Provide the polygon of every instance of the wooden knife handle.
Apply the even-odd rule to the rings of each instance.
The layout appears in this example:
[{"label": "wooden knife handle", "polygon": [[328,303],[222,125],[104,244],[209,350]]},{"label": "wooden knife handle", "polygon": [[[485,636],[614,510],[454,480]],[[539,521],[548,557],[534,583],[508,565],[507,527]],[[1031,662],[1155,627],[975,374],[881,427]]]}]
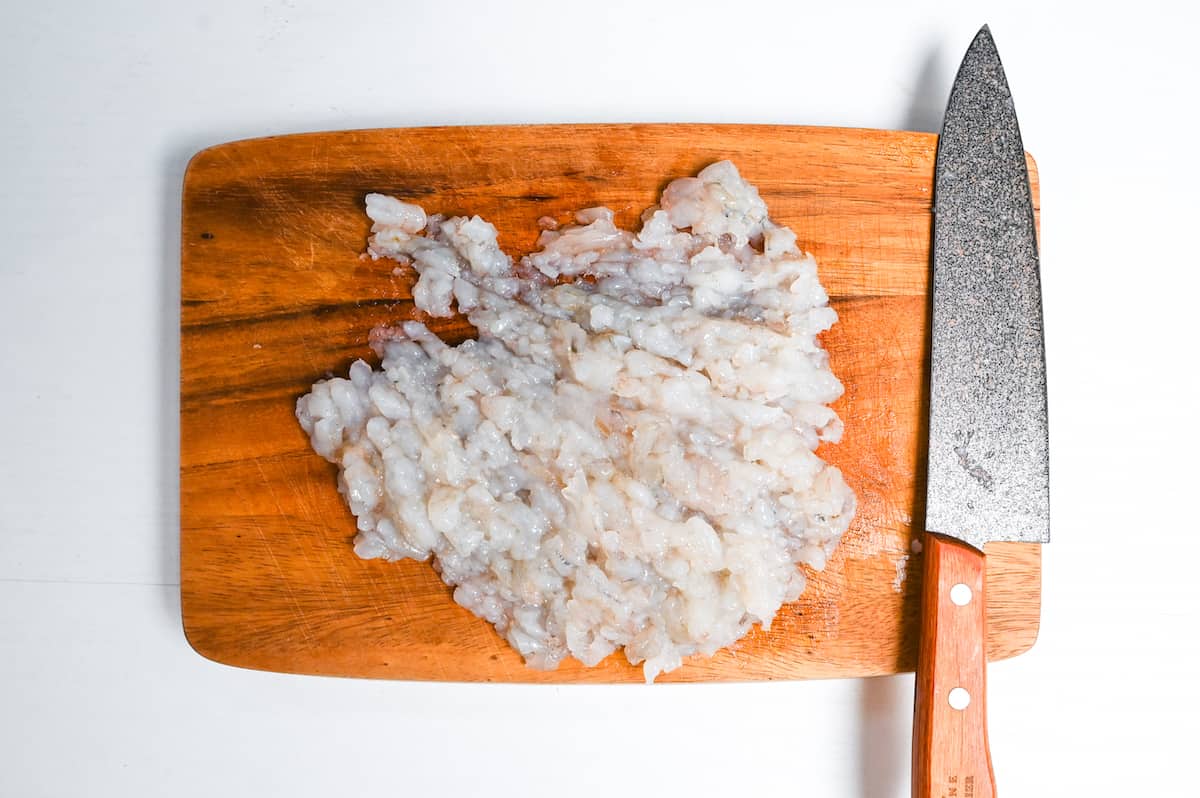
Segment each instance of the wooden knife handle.
[{"label": "wooden knife handle", "polygon": [[919,651],[916,679],[912,781],[914,798],[993,798],[996,794],[986,729],[986,627],[985,557],[981,551],[957,540],[929,533],[924,536],[924,576]]}]

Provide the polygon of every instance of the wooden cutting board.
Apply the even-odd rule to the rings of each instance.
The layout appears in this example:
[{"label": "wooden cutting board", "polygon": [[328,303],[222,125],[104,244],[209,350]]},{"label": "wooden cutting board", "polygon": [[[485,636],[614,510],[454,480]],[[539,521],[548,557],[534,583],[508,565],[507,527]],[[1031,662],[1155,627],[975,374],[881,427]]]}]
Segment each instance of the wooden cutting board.
[{"label": "wooden cutting board", "polygon": [[[373,325],[416,317],[410,298],[411,275],[394,276],[391,263],[360,258],[369,228],[362,197],[375,190],[417,202],[431,212],[481,215],[499,227],[501,245],[516,257],[534,247],[538,218],[605,203],[629,226],[670,180],[728,157],[760,191],[776,221],[791,227],[814,257],[841,321],[823,339],[847,391],[836,407],[847,428],[843,442],[819,453],[840,467],[860,498],[858,515],[836,554],[796,604],[784,605],[769,632],[756,629],[733,649],[691,661],[660,681],[757,680],[890,674],[914,668],[921,567],[911,546],[922,512],[930,211],[936,136],[916,133],[773,126],[623,125],[397,129],[301,135],[236,142],[202,151],[191,162],[184,182],[182,240],[181,522],[183,623],[189,643],[206,658],[242,667],[299,673],[462,681],[633,682],[643,677],[617,653],[592,670],[570,659],[552,673],[529,670],[488,624],[458,606],[427,563],[364,561],[352,554],[353,521],[335,487],[335,468],[312,452],[293,415],[295,400],[317,379],[346,372],[354,358],[374,359],[365,341]],[[1040,602],[1040,546],[996,543],[988,547],[990,658],[1011,657],[1028,649],[1037,636]],[[471,333],[464,321],[433,321],[432,328],[455,342]]]}]

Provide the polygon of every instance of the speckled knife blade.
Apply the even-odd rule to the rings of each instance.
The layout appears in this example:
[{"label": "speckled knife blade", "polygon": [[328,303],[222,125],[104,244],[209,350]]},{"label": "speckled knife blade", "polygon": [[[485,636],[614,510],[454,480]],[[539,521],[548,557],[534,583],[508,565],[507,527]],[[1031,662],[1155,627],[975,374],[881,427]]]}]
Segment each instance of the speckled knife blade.
[{"label": "speckled knife blade", "polygon": [[1049,541],[1048,470],[1048,426],[1039,259],[1027,166],[1012,97],[991,33],[985,26],[976,37],[964,58],[951,92],[936,156],[933,245],[933,301],[926,529],[962,540],[976,547],[995,540],[1041,542]]}]

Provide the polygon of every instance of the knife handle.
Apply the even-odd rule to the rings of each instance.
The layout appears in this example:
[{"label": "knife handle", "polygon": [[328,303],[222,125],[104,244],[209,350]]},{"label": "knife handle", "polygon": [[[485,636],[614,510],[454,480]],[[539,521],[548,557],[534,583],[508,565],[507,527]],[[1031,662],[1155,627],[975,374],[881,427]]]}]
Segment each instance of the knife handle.
[{"label": "knife handle", "polygon": [[916,678],[912,781],[914,798],[994,798],[996,792],[987,735],[986,716],[986,632],[985,557],[982,552],[958,540],[928,533],[924,537],[924,574],[919,651]]}]

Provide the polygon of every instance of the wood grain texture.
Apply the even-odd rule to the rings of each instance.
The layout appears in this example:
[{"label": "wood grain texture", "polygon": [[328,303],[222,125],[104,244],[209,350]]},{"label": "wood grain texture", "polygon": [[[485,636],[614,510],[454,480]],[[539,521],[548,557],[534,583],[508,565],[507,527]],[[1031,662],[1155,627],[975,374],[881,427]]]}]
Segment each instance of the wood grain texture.
[{"label": "wood grain texture", "polygon": [[[986,557],[979,550],[959,541],[934,534],[924,536],[923,596],[918,663],[915,682],[912,783],[912,798],[945,798],[949,796],[995,798],[995,785],[987,733],[986,694]],[[968,704],[955,708],[949,699],[955,689],[965,691]],[[954,602],[952,590],[963,584],[969,589],[965,603]]]},{"label": "wood grain texture", "polygon": [[[374,359],[365,341],[372,325],[422,317],[410,303],[411,274],[392,274],[391,264],[362,258],[369,222],[362,210],[363,195],[378,190],[418,202],[434,213],[477,213],[497,225],[502,246],[516,256],[534,247],[537,219],[603,203],[615,209],[618,222],[631,226],[669,180],[727,157],[758,187],[776,221],[794,228],[801,247],[813,253],[841,320],[823,339],[847,391],[836,407],[847,425],[844,441],[819,452],[841,468],[859,496],[860,510],[841,547],[798,602],[784,607],[768,633],[757,628],[734,648],[710,659],[696,658],[660,681],[755,680],[877,675],[915,668],[921,568],[909,548],[923,518],[928,257],[935,136],[915,133],[773,126],[628,125],[400,129],[313,134],[237,142],[202,151],[192,160],[184,183],[182,238],[181,528],[183,621],[188,640],[202,655],[227,664],[275,671],[410,679],[543,682],[636,682],[642,674],[616,654],[591,670],[570,659],[553,673],[529,670],[488,625],[457,605],[427,563],[360,561],[350,549],[355,524],[335,488],[335,469],[312,452],[293,415],[295,400],[318,378],[344,373],[355,358]],[[1040,601],[1040,546],[1027,544],[989,545],[988,656],[1011,657],[1029,648],[1037,636]],[[472,331],[462,320],[424,319],[447,340],[460,340]]]}]

